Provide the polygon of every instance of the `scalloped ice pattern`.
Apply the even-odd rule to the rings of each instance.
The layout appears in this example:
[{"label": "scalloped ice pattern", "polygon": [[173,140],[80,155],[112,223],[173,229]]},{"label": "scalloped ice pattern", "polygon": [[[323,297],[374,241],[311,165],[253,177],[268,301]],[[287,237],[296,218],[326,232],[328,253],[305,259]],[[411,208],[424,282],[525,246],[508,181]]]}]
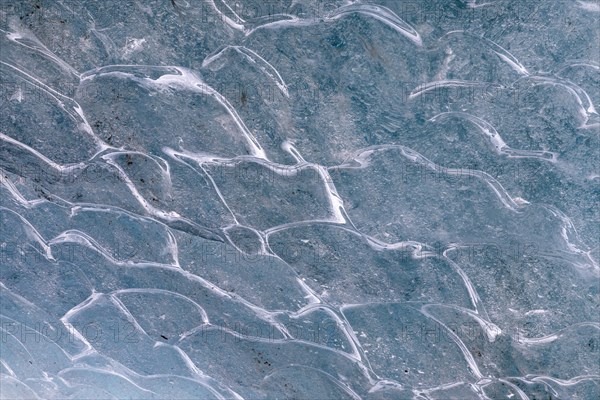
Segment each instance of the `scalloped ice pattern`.
[{"label": "scalloped ice pattern", "polygon": [[592,399],[600,397],[599,185],[600,9],[596,1],[435,0],[431,1],[262,0],[0,1],[0,399],[366,399]]}]

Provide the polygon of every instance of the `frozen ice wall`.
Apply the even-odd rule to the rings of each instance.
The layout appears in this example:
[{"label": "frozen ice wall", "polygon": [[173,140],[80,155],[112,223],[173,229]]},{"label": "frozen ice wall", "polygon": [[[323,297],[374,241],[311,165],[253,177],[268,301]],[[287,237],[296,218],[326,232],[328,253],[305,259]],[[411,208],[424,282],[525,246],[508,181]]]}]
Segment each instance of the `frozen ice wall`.
[{"label": "frozen ice wall", "polygon": [[596,399],[600,392],[599,196],[600,4],[593,0],[330,1],[326,0],[0,0],[0,397],[4,399],[368,399]]}]

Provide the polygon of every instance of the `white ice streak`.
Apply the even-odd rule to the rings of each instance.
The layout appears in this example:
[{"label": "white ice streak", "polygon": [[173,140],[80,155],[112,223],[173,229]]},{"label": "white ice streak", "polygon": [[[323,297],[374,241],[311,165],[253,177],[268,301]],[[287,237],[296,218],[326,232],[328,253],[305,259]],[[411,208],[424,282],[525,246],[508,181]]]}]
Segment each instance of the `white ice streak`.
[{"label": "white ice streak", "polygon": [[250,63],[258,68],[273,81],[282,93],[289,98],[289,93],[287,85],[275,67],[254,51],[243,46],[227,46],[223,49],[214,55],[208,57],[203,61],[202,66],[204,68],[208,68],[212,69],[211,65],[220,58],[225,55],[228,51],[232,50],[237,52],[246,58]]},{"label": "white ice streak", "polygon": [[329,14],[326,18],[326,20],[334,20],[350,14],[359,13],[374,18],[389,26],[410,40],[418,46],[422,46],[423,44],[420,34],[410,25],[404,21],[391,10],[383,6],[368,4],[359,4],[355,3],[340,7]]},{"label": "white ice streak", "polygon": [[522,150],[509,147],[504,141],[500,135],[492,125],[488,122],[479,117],[463,112],[444,112],[439,114],[438,114],[428,120],[430,122],[436,122],[451,117],[453,117],[465,119],[477,126],[482,134],[488,139],[498,154],[505,155],[510,158],[534,158],[544,160],[542,161],[556,162],[558,155],[557,153],[548,151]]},{"label": "white ice streak", "polygon": [[[249,151],[252,156],[263,159],[267,158],[265,153],[258,141],[246,126],[236,110],[226,98],[202,80],[198,73],[187,68],[171,66],[160,67],[154,66],[122,65],[112,65],[92,70],[82,74],[82,82],[102,76],[111,76],[119,78],[129,79],[151,90],[186,90],[207,95],[215,99],[227,112],[233,120],[245,139],[249,147]],[[144,73],[149,70],[155,73],[161,73],[161,75],[154,79]]]},{"label": "white ice streak", "polygon": [[527,202],[519,201],[515,201],[498,181],[486,172],[472,169],[449,168],[441,167],[414,150],[402,145],[376,145],[357,151],[354,156],[351,163],[345,163],[341,165],[329,168],[332,169],[359,169],[366,168],[370,163],[369,159],[374,153],[385,151],[392,149],[399,150],[404,157],[415,164],[421,165],[435,172],[449,175],[460,176],[473,176],[485,182],[492,190],[503,205],[508,209],[514,212],[520,212],[520,209],[527,205]]}]

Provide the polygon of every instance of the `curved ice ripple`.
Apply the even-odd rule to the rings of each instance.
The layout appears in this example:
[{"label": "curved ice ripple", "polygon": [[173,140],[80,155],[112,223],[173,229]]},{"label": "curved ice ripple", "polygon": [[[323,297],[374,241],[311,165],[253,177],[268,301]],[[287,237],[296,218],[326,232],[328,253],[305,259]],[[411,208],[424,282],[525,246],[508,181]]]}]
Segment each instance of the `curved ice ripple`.
[{"label": "curved ice ripple", "polygon": [[54,3],[19,2],[0,9],[0,360],[1,398],[397,399],[597,398],[600,392],[599,185],[598,48],[597,5],[588,1],[544,3],[533,9],[502,0],[422,3],[341,1],[273,2],[246,0],[111,2],[66,0]]},{"label": "curved ice ripple", "polygon": [[558,155],[555,153],[547,151],[534,151],[514,149],[508,146],[493,126],[488,122],[476,116],[461,112],[444,112],[433,117],[428,121],[437,122],[449,117],[454,117],[463,118],[471,122],[480,129],[481,132],[487,137],[497,153],[505,155],[509,157],[522,158],[538,158],[542,160],[547,160],[552,162],[556,161]]},{"label": "curved ice ripple", "polygon": [[368,4],[362,4],[356,3],[340,7],[328,15],[327,19],[335,19],[340,18],[346,15],[355,13],[362,14],[372,17],[384,23],[400,33],[419,46],[422,46],[422,40],[420,34],[411,26],[400,18],[391,10],[385,7]]}]

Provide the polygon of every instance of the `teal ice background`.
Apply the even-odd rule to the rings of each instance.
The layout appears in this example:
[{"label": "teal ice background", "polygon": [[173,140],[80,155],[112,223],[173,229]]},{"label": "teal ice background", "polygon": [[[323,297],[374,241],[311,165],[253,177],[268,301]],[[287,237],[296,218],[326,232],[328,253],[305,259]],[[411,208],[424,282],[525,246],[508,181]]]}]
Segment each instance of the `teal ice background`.
[{"label": "teal ice background", "polygon": [[304,1],[286,0],[0,0],[0,399],[461,399],[597,399],[600,395],[599,187],[600,89],[600,3],[593,0]]}]

